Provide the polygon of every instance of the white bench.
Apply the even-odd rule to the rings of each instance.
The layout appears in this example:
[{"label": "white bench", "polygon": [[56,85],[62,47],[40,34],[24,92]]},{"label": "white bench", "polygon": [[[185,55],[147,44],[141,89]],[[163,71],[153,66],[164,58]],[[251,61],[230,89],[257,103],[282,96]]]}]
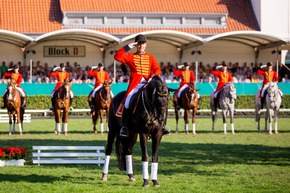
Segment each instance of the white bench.
[{"label": "white bench", "polygon": [[[8,123],[9,121],[9,117],[7,113],[5,114],[0,114],[0,123]],[[31,114],[24,114],[23,117],[23,122],[26,123],[31,123]],[[13,122],[13,117],[12,120]],[[17,115],[16,116],[17,118]]]},{"label": "white bench", "polygon": [[104,159],[106,153],[100,152],[105,150],[105,146],[33,146],[32,148],[37,152],[32,152],[33,160],[32,158],[33,164],[39,164],[37,165],[44,164],[96,164],[99,166],[104,163]]}]

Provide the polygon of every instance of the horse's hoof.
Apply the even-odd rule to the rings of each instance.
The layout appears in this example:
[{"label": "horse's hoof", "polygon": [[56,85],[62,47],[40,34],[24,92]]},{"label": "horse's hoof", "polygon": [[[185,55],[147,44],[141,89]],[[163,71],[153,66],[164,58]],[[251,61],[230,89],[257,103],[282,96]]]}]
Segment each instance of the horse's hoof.
[{"label": "horse's hoof", "polygon": [[64,135],[68,135],[68,132],[64,132]]},{"label": "horse's hoof", "polygon": [[100,178],[104,181],[107,181],[108,179],[108,175],[103,173],[102,176],[102,178]]},{"label": "horse's hoof", "polygon": [[184,133],[187,135],[190,133],[187,131]]},{"label": "horse's hoof", "polygon": [[9,135],[12,135],[12,132],[9,132]]},{"label": "horse's hoof", "polygon": [[23,132],[19,132],[19,135],[23,135]]},{"label": "horse's hoof", "polygon": [[143,185],[143,187],[149,187],[149,183],[148,180],[144,180]]},{"label": "horse's hoof", "polygon": [[161,185],[156,181],[158,180],[152,180],[154,188],[155,187],[159,187]]},{"label": "horse's hoof", "polygon": [[196,135],[196,132],[193,132],[192,135]]},{"label": "horse's hoof", "polygon": [[135,182],[136,180],[133,174],[128,174],[129,178],[128,180],[132,182]]}]

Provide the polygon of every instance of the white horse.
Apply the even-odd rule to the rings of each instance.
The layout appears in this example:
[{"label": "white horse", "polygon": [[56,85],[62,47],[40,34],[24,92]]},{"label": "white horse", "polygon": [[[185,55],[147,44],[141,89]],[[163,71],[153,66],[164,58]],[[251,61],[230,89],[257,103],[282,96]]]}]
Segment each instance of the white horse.
[{"label": "white horse", "polygon": [[[264,106],[266,107],[265,126],[265,131],[268,131],[267,128],[267,121],[269,121],[269,130],[269,134],[272,134],[272,120],[274,117],[274,128],[276,135],[278,132],[278,115],[280,107],[282,101],[281,94],[276,83],[271,82],[268,87],[267,90],[265,103],[266,102]],[[256,121],[258,124],[257,128],[260,133],[260,121],[261,107],[261,103],[259,97],[258,99],[260,90],[258,90],[257,94],[256,92],[255,109],[255,113]]]},{"label": "white horse", "polygon": [[[234,110],[236,95],[236,87],[231,83],[227,83],[222,89],[219,93],[217,97],[218,97],[218,103],[217,108],[222,110],[223,120],[223,124],[224,134],[228,133],[227,132],[227,126],[226,121],[227,113],[229,113],[231,126],[232,134],[234,134],[234,124],[233,122]],[[210,102],[212,118],[212,132],[214,132],[215,124],[216,120],[217,112],[214,107],[214,92],[213,92],[210,97]]]}]

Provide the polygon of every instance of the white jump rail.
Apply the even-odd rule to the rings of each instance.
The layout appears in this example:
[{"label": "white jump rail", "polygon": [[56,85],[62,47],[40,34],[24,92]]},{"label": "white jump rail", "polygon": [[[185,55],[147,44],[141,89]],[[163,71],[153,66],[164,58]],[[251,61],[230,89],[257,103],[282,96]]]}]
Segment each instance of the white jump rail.
[{"label": "white jump rail", "polygon": [[[0,123],[7,123],[9,122],[9,118],[8,114],[0,114]],[[23,117],[23,122],[26,123],[31,123],[31,114],[24,114]],[[13,122],[13,117],[12,120]],[[16,116],[17,118],[17,115]]]},{"label": "white jump rail", "polygon": [[37,152],[32,152],[32,157],[33,164],[38,164],[39,167],[40,165],[41,164],[96,164],[99,166],[104,163],[105,152],[100,152],[105,150],[105,146],[33,146],[32,149]]}]

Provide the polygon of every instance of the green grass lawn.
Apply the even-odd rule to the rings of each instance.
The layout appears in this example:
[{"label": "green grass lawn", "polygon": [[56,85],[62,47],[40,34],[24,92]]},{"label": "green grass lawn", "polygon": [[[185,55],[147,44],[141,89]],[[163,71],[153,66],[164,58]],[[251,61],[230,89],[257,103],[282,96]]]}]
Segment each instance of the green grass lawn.
[{"label": "green grass lawn", "polygon": [[[129,182],[125,172],[118,169],[114,153],[112,157],[109,170],[109,179],[106,183],[101,180],[102,167],[91,165],[44,165],[38,166],[32,164],[32,145],[106,145],[107,134],[93,134],[91,119],[70,119],[68,128],[69,132],[68,136],[54,134],[54,119],[32,119],[31,123],[24,124],[25,130],[22,136],[16,135],[8,136],[8,124],[0,123],[0,147],[12,146],[27,147],[29,154],[24,167],[5,166],[0,168],[0,192],[10,193],[63,192],[73,193],[78,192],[192,192],[263,192],[290,192],[290,137],[289,118],[279,118],[279,134],[270,135],[264,132],[258,133],[254,118],[235,118],[236,135],[230,134],[230,126],[228,122],[228,134],[223,134],[222,120],[219,115],[215,133],[211,133],[211,118],[198,118],[196,123],[197,135],[185,135],[183,128],[183,120],[180,119],[179,134],[174,133],[175,127],[175,120],[169,118],[168,125],[172,132],[170,136],[163,137],[159,153],[159,161],[158,180],[161,186],[155,187],[143,188],[142,181],[141,153],[139,143],[134,148],[133,160],[136,182]],[[152,145],[150,140],[148,145]],[[149,155],[151,150],[149,146]]]}]

